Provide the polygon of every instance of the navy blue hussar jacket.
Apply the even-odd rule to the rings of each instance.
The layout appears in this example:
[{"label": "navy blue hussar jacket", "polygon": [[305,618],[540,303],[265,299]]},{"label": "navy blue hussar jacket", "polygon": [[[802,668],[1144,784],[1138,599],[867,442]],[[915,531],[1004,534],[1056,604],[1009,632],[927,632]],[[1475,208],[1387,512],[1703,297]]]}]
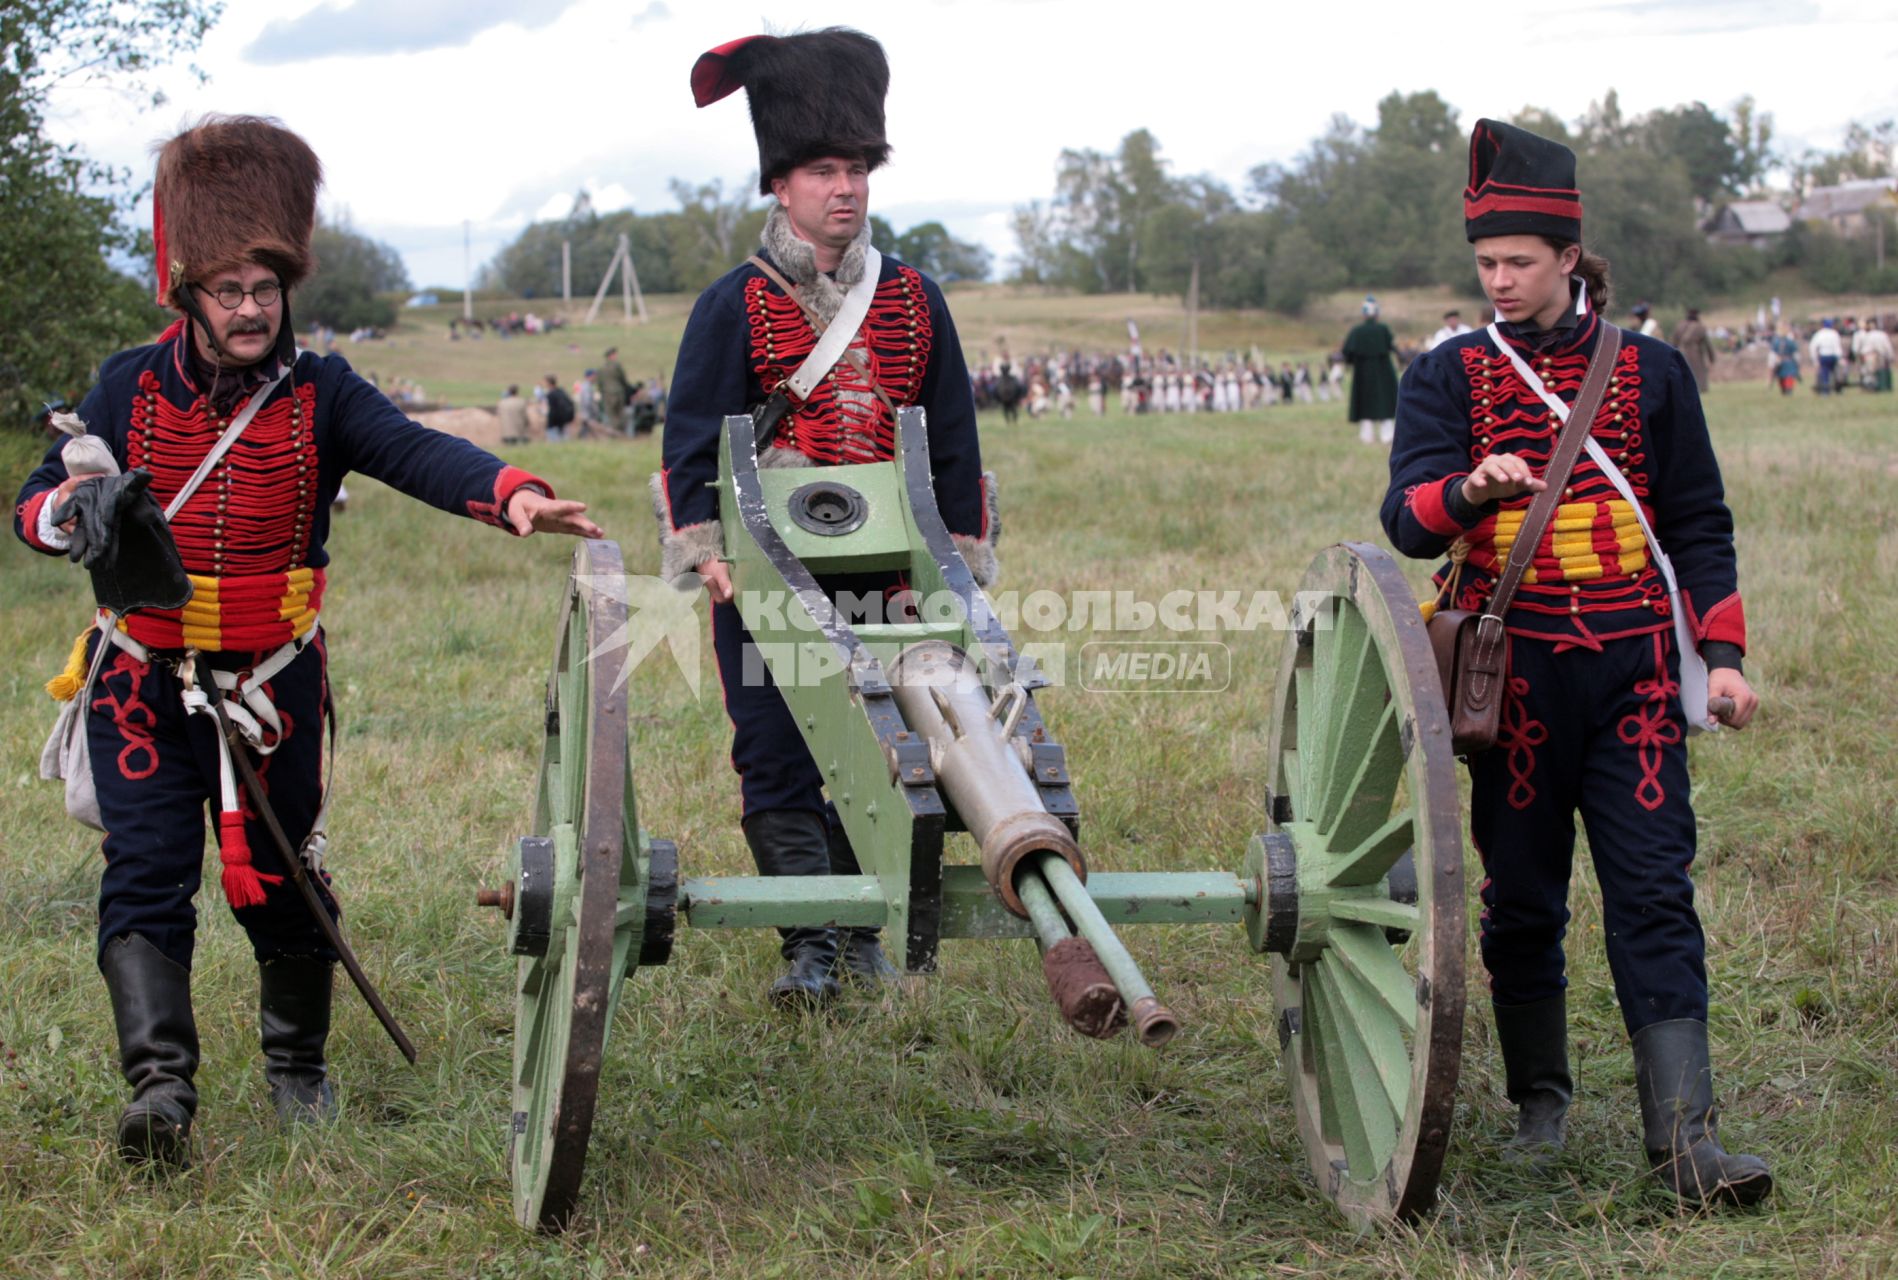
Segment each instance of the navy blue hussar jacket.
[{"label": "navy blue hussar jacket", "polygon": [[[1479,608],[1488,598],[1533,495],[1524,494],[1483,512],[1461,502],[1454,486],[1493,451],[1518,453],[1541,477],[1554,450],[1561,424],[1482,329],[1447,341],[1412,362],[1402,381],[1382,524],[1396,549],[1416,559],[1440,555],[1459,537],[1470,549],[1452,608]],[[1711,661],[1710,644],[1745,647],[1745,621],[1738,588],[1732,522],[1695,382],[1683,356],[1665,343],[1627,332],[1591,433],[1626,476],[1675,570],[1692,633]],[[1651,559],[1635,515],[1596,464],[1583,453],[1506,619],[1511,634],[1590,648],[1610,639],[1672,628],[1672,612],[1663,577]],[[1602,326],[1591,309],[1566,335],[1539,351],[1503,331],[1521,355],[1563,401],[1574,402]],[[1435,575],[1440,585],[1451,569],[1447,564]]]},{"label": "navy blue hussar jacket", "polygon": [[[553,495],[551,486],[466,441],[415,423],[340,357],[303,353],[226,455],[170,523],[197,595],[183,610],[140,610],[124,622],[134,639],[161,648],[191,644],[203,650],[272,648],[306,632],[316,621],[324,588],[331,503],[348,472],[361,472],[443,510],[512,531],[504,515],[510,497],[525,486]],[[163,507],[183,486],[229,423],[210,406],[193,376],[188,325],[179,320],[156,343],[112,356],[77,411],[90,433],[104,439],[122,469],[146,468],[153,476],[150,492]],[[29,546],[51,555],[62,551],[40,537],[40,512],[67,476],[60,441],[27,480],[16,501],[14,532]]]},{"label": "navy blue hussar jacket", "polygon": [[[753,410],[797,370],[813,347],[817,335],[796,301],[749,262],[724,275],[700,296],[688,321],[674,372],[663,441],[663,469],[654,483],[667,577],[690,568],[716,547],[718,452],[724,417]],[[875,295],[854,345],[869,373],[897,407],[920,406],[926,411],[931,464],[940,514],[980,583],[993,560],[994,521],[991,482],[982,472],[972,387],[954,324],[939,287],[915,269],[884,255]],[[805,401],[787,415],[767,453],[790,451],[782,458],[761,457],[761,465],[838,465],[886,460],[894,456],[894,415],[850,361],[842,358]]]}]

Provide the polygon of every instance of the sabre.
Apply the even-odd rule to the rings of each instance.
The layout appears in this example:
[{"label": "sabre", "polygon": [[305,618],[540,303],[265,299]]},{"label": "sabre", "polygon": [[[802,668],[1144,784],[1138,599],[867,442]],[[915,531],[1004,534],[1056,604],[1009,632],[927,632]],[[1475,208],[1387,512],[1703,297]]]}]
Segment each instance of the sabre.
[{"label": "sabre", "polygon": [[361,995],[403,1056],[412,1065],[418,1061],[417,1050],[381,997],[326,908],[305,869],[303,859],[288,841],[268,800],[260,780],[248,758],[245,743],[224,708],[221,696],[207,699],[225,736],[235,769],[289,869],[289,876]]}]

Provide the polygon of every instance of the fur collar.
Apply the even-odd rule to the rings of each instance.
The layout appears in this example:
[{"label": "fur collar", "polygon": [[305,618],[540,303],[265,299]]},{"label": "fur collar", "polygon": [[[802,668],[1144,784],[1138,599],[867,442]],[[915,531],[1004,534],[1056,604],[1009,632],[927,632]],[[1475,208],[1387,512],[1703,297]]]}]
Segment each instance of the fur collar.
[{"label": "fur collar", "polygon": [[797,289],[801,301],[826,324],[836,316],[848,288],[862,279],[866,263],[866,252],[870,245],[870,227],[867,219],[852,243],[846,248],[837,271],[828,274],[816,270],[814,245],[797,236],[782,205],[772,207],[761,235],[761,243],[771,261]]}]

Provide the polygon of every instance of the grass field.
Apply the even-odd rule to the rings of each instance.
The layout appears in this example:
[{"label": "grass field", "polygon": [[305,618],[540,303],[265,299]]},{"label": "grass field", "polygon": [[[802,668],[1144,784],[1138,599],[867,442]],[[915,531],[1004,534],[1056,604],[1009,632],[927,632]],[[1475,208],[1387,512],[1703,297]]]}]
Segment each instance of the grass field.
[{"label": "grass field", "polygon": [[[1059,1028],[1028,945],[946,943],[939,975],[802,1022],[774,1015],[761,996],[776,967],[775,938],[684,931],[669,967],[636,975],[614,1027],[579,1224],[558,1240],[525,1235],[512,1224],[504,1161],[512,1008],[499,918],[469,905],[529,819],[542,682],[570,545],[550,538],[516,542],[362,482],[336,528],[327,621],[343,732],[331,855],[359,951],[424,1051],[407,1069],[354,995],[341,994],[333,1054],[344,1118],[328,1131],[281,1137],[262,1093],[250,953],[213,891],[203,895],[195,989],[205,1053],[195,1167],[165,1183],[128,1173],[109,1145],[120,1094],[108,1007],[92,961],[97,841],[64,819],[33,763],[54,709],[39,684],[58,669],[89,602],[80,573],[15,547],[0,578],[0,743],[0,1274],[36,1277],[1155,1276],[1868,1276],[1898,1273],[1898,1000],[1894,772],[1898,772],[1898,399],[1782,400],[1750,387],[1716,387],[1710,405],[1734,508],[1753,639],[1748,669],[1766,701],[1753,730],[1696,741],[1700,900],[1712,940],[1713,1040],[1728,1144],[1769,1157],[1780,1187],[1764,1212],[1683,1214],[1643,1175],[1629,1058],[1603,955],[1592,879],[1579,873],[1570,954],[1578,1096],[1567,1158],[1547,1182],[1506,1169],[1495,1156],[1510,1119],[1480,983],[1473,982],[1456,1128],[1439,1209],[1409,1229],[1354,1236],[1307,1182],[1279,1067],[1266,967],[1235,929],[1132,930],[1130,944],[1186,1029],[1164,1052],[1081,1041]],[[1004,587],[1025,590],[1293,589],[1317,549],[1375,532],[1385,455],[1359,446],[1332,406],[1245,415],[984,427],[985,461],[1002,476]],[[1234,635],[1235,679],[1226,698],[1049,691],[1040,701],[1074,768],[1090,864],[1107,869],[1235,869],[1260,813],[1269,696],[1282,635]],[[748,871],[709,652],[698,701],[665,661],[642,666],[633,685],[635,767],[644,825],[679,842],[688,874]],[[589,502],[640,573],[658,564],[644,486],[658,449],[645,443],[525,447],[509,456]],[[10,486],[28,465],[15,439],[3,467]]]},{"label": "grass field", "polygon": [[[338,348],[360,372],[375,373],[385,388],[395,376],[421,382],[431,401],[453,405],[492,405],[509,382],[526,387],[555,372],[565,385],[599,364],[607,346],[617,346],[630,379],[669,376],[692,298],[681,294],[648,296],[649,323],[624,325],[609,305],[596,323],[541,335],[447,341],[447,324],[461,309],[448,305],[402,310],[397,327],[385,339],[359,345],[341,341]],[[1149,355],[1186,352],[1186,315],[1180,298],[1156,295],[1078,295],[1030,286],[966,283],[949,288],[950,307],[970,366],[994,359],[1005,349],[1019,357],[1074,350],[1089,353],[1125,352],[1132,320]],[[1313,299],[1297,318],[1266,311],[1205,311],[1198,321],[1199,350],[1210,359],[1257,354],[1270,363],[1313,361],[1315,370],[1357,321],[1363,293],[1348,290]],[[1898,305],[1892,297],[1810,296],[1790,273],[1780,273],[1729,299],[1710,300],[1702,313],[1710,326],[1745,327],[1770,296],[1781,295],[1786,317],[1804,324],[1819,316],[1890,314]],[[1417,346],[1440,325],[1445,308],[1460,307],[1467,322],[1476,323],[1481,306],[1447,287],[1380,291],[1382,314],[1402,346]],[[475,312],[485,320],[515,311],[558,312],[557,300],[478,300]],[[1656,317],[1667,332],[1680,320],[1680,309],[1662,306]]]}]

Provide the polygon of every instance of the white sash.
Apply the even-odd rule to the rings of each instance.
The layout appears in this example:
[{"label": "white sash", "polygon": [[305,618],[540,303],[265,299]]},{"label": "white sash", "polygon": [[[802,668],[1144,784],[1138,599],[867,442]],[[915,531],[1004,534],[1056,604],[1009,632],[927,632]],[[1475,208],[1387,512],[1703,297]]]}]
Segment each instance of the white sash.
[{"label": "white sash", "polygon": [[[1585,442],[1585,451],[1635,512],[1652,557],[1667,586],[1679,659],[1680,698],[1690,734],[1718,728],[1708,713],[1708,670],[1690,630],[1674,569],[1658,541],[1641,504],[1623,474],[1590,433]],[[1526,386],[1538,394],[1561,424],[1569,418],[1569,406],[1552,392],[1509,342],[1503,338],[1495,322],[1486,328],[1490,340],[1507,356]]]},{"label": "white sash", "polygon": [[817,384],[830,372],[857,334],[867,314],[877,287],[880,273],[881,255],[873,246],[866,246],[863,275],[847,292],[837,314],[829,324],[804,362],[785,382],[789,392],[800,402],[807,400]]}]

